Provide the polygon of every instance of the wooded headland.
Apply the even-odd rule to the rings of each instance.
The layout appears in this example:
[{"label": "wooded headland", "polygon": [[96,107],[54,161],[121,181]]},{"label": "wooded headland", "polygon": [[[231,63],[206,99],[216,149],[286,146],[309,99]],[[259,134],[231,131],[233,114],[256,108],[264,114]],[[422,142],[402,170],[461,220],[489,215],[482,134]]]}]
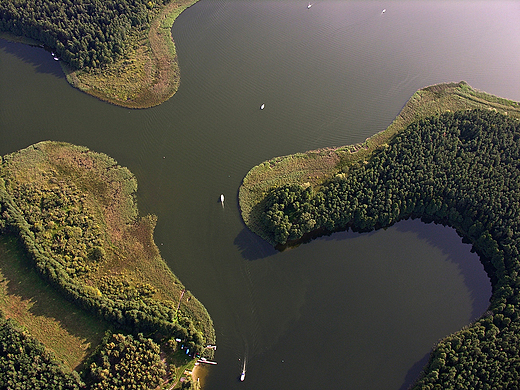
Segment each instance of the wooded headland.
[{"label": "wooded headland", "polygon": [[366,162],[375,151],[384,149],[395,135],[406,129],[408,125],[422,119],[447,112],[463,111],[477,108],[493,110],[520,119],[520,103],[498,97],[474,89],[463,81],[458,83],[445,83],[426,87],[415,92],[392,123],[383,131],[358,144],[327,148],[273,158],[252,168],[244,178],[239,190],[239,204],[243,220],[248,228],[273,245],[281,244],[274,240],[264,229],[261,222],[263,209],[262,204],[271,190],[280,186],[295,185],[318,192],[324,184],[336,178],[346,177],[351,170]]},{"label": "wooded headland", "polygon": [[[0,226],[2,235],[17,238],[22,252],[26,254],[32,266],[41,278],[81,311],[99,319],[110,332],[96,349],[91,344],[92,355],[81,363],[83,380],[92,388],[110,388],[125,371],[130,383],[140,383],[141,370],[146,369],[155,379],[147,385],[155,387],[168,378],[167,369],[174,371],[174,363],[169,367],[160,357],[160,352],[165,353],[168,361],[179,361],[186,365],[198,356],[212,357],[214,351],[206,348],[207,344],[215,344],[215,333],[212,321],[204,306],[189,292],[168,268],[153,240],[153,232],[156,221],[156,216],[139,216],[136,201],[137,181],[131,172],[106,155],[90,151],[86,148],[58,142],[41,142],[23,150],[4,156],[0,168]],[[12,287],[16,277],[23,281],[16,264],[0,264],[0,273],[5,279],[5,288],[0,291],[0,305],[4,314],[21,321],[28,330],[39,326],[31,313],[22,314],[31,308],[22,295],[28,296],[27,287],[22,291]],[[54,334],[39,334],[38,340],[51,351],[53,344],[48,340]],[[12,378],[25,370],[21,368],[7,372],[7,378]],[[16,334],[17,326],[7,322],[8,334]],[[20,256],[11,255],[5,262],[20,262]],[[85,357],[84,348],[78,341],[79,357]],[[45,326],[61,327],[44,319]],[[101,337],[93,335],[90,340],[99,343]],[[50,314],[40,304],[42,316]],[[44,299],[32,293],[31,297],[39,301]],[[139,361],[143,364],[139,370],[134,363]],[[62,333],[70,333],[72,328],[68,326]],[[79,366],[77,360],[68,366]],[[135,348],[143,352],[136,356]],[[182,359],[174,358],[177,354],[182,355]],[[7,362],[6,369],[12,366]]]},{"label": "wooded headland", "polygon": [[298,244],[313,236],[327,234],[348,229],[364,232],[387,227],[403,219],[416,218],[453,227],[478,254],[491,281],[493,291],[488,311],[462,330],[446,337],[433,347],[428,363],[413,389],[453,388],[470,389],[518,388],[520,384],[520,110],[520,104],[475,91],[465,83],[436,85],[420,90],[410,100],[389,128],[358,145],[312,152],[275,159],[255,167],[246,177],[240,190],[240,204],[246,224],[271,243],[281,248]]}]

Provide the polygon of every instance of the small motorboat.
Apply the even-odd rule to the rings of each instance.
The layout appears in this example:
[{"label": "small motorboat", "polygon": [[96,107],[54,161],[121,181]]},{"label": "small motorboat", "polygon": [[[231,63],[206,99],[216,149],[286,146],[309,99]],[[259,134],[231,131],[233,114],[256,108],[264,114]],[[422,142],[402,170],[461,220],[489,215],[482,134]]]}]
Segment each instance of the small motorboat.
[{"label": "small motorboat", "polygon": [[262,104],[260,107],[261,111],[262,110],[265,108],[265,104]]},{"label": "small motorboat", "polygon": [[244,359],[244,362],[242,371],[240,376],[240,380],[242,383],[245,379],[246,369],[246,359]]},{"label": "small motorboat", "polygon": [[383,9],[382,12],[383,15],[386,11],[386,9]]},{"label": "small motorboat", "polygon": [[224,203],[224,196],[222,193],[220,196],[220,201],[223,206]]},{"label": "small motorboat", "polygon": [[312,5],[310,2],[307,7],[307,9],[309,9],[313,6]]},{"label": "small motorboat", "polygon": [[56,61],[60,60],[59,59],[55,53],[54,52],[50,53],[52,54],[54,60]]}]

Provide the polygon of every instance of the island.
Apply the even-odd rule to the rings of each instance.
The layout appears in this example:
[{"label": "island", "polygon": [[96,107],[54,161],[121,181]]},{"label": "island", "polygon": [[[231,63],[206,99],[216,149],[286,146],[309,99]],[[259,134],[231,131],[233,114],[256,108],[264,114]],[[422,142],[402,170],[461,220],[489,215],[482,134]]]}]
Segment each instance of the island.
[{"label": "island", "polygon": [[74,3],[67,0],[44,0],[38,2],[23,0],[15,5],[11,2],[0,2],[0,37],[45,48],[59,61],[69,83],[80,90],[107,102],[129,108],[147,108],[161,104],[175,94],[180,84],[180,72],[174,43],[170,32],[175,19],[186,9],[198,0],[143,0],[131,1],[127,0],[85,1]]},{"label": "island", "polygon": [[196,385],[185,372],[190,372],[198,360],[211,360],[215,349],[215,332],[211,318],[205,308],[168,268],[153,240],[153,233],[157,219],[155,215],[139,216],[136,200],[137,182],[133,174],[107,155],[67,143],[46,141],[2,157],[0,168],[0,251],[2,258],[0,265],[0,388],[107,389],[123,385],[138,389],[156,388],[163,385],[169,388],[189,388]]},{"label": "island", "polygon": [[359,144],[314,151],[271,159],[253,168],[245,177],[239,191],[239,200],[243,220],[250,229],[281,250],[299,245],[315,237],[349,229],[365,232],[388,227],[401,220],[415,218],[450,226],[477,252],[491,281],[493,290],[488,310],[462,330],[446,337],[433,346],[428,363],[413,389],[480,388],[518,388],[520,381],[520,114],[520,103],[477,91],[464,82],[434,85],[417,91],[388,128]]}]

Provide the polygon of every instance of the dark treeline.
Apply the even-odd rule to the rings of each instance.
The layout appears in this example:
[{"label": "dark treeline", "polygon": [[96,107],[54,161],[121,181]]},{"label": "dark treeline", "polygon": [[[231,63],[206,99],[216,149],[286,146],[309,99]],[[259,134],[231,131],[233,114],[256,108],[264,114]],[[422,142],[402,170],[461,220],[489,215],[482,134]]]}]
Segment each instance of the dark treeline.
[{"label": "dark treeline", "polygon": [[41,343],[34,339],[22,328],[12,320],[3,318],[0,313],[0,389],[33,390],[76,390],[84,387],[77,373],[67,373],[63,367],[57,362],[51,353],[47,351]]},{"label": "dark treeline", "polygon": [[154,7],[162,6],[167,0],[105,0],[101,1],[91,0],[20,0],[14,1],[8,0],[0,2],[0,31],[6,31],[13,34],[37,40],[53,50],[74,69],[89,67],[95,68],[112,62],[123,53],[127,44],[128,35],[132,29],[148,28]]},{"label": "dark treeline", "polygon": [[412,217],[453,226],[465,240],[473,244],[492,280],[493,294],[489,311],[480,319],[463,330],[446,338],[435,347],[423,375],[414,386],[418,389],[446,388],[477,389],[519,388],[520,384],[520,274],[520,121],[489,111],[475,111],[448,113],[417,122],[395,137],[387,147],[375,153],[368,163],[352,167],[347,177],[334,179],[315,194],[310,187],[287,186],[273,190],[264,201],[263,225],[265,230],[279,244],[301,239],[307,232],[332,232],[351,228],[357,231],[367,231],[388,226],[402,219]]}]

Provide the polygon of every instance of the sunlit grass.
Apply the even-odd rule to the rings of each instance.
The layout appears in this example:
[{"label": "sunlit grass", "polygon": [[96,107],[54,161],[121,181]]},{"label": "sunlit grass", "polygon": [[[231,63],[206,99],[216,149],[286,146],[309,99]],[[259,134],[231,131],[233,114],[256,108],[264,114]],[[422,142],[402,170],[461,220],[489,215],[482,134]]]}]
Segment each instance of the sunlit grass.
[{"label": "sunlit grass", "polygon": [[[101,247],[103,256],[94,262],[88,260],[88,254],[64,255],[61,261],[67,261],[65,269],[87,265],[88,269],[72,279],[74,283],[99,296],[103,294],[121,294],[122,299],[141,285],[153,285],[153,299],[171,310],[178,308],[178,317],[187,317],[210,344],[215,342],[214,328],[209,314],[204,307],[182,284],[164,262],[153,239],[156,217],[152,215],[140,217],[136,202],[137,181],[131,172],[106,155],[90,151],[86,148],[58,142],[42,142],[5,157],[2,172],[4,180],[9,183],[9,189],[15,193],[21,188],[30,187],[42,195],[46,189],[61,188],[70,203],[63,203],[69,210],[58,208],[53,210],[56,215],[68,214],[71,220],[92,221],[89,228],[80,229],[84,234],[88,231],[101,233],[88,236],[74,236],[76,248],[91,245],[89,240],[99,241],[94,245]],[[54,241],[52,234],[61,227],[46,227],[32,228],[38,232],[38,242],[50,246]],[[17,199],[23,209],[30,207],[40,208],[41,199],[35,206],[27,197],[27,202]],[[106,281],[117,281],[124,291],[110,291]],[[38,217],[28,214],[24,218],[30,219]],[[74,192],[69,188],[77,188],[79,192]]]},{"label": "sunlit grass", "polygon": [[456,83],[440,84],[424,88],[416,92],[409,100],[399,114],[388,128],[368,138],[362,143],[335,148],[331,148],[311,151],[271,159],[254,167],[247,173],[239,190],[239,201],[242,217],[245,223],[252,231],[265,238],[261,226],[258,222],[261,211],[259,207],[255,207],[263,200],[270,189],[287,184],[296,184],[306,187],[310,185],[316,190],[319,186],[338,175],[347,175],[350,169],[357,164],[361,164],[366,161],[375,150],[382,148],[398,133],[403,130],[410,124],[422,118],[438,115],[448,111],[452,112],[479,108],[494,110],[520,119],[520,104],[516,102],[494,96],[474,89],[464,82]]},{"label": "sunlit grass", "polygon": [[194,4],[198,0],[173,0],[159,11],[152,21],[149,29],[138,31],[132,31],[129,35],[129,41],[128,50],[124,57],[111,64],[99,69],[72,71],[62,62],[62,66],[69,82],[74,86],[82,91],[114,104],[131,108],[146,108],[158,105],[167,100],[176,93],[180,84],[180,70],[176,55],[176,50],[171,34],[171,29],[175,20],[185,9]]}]

